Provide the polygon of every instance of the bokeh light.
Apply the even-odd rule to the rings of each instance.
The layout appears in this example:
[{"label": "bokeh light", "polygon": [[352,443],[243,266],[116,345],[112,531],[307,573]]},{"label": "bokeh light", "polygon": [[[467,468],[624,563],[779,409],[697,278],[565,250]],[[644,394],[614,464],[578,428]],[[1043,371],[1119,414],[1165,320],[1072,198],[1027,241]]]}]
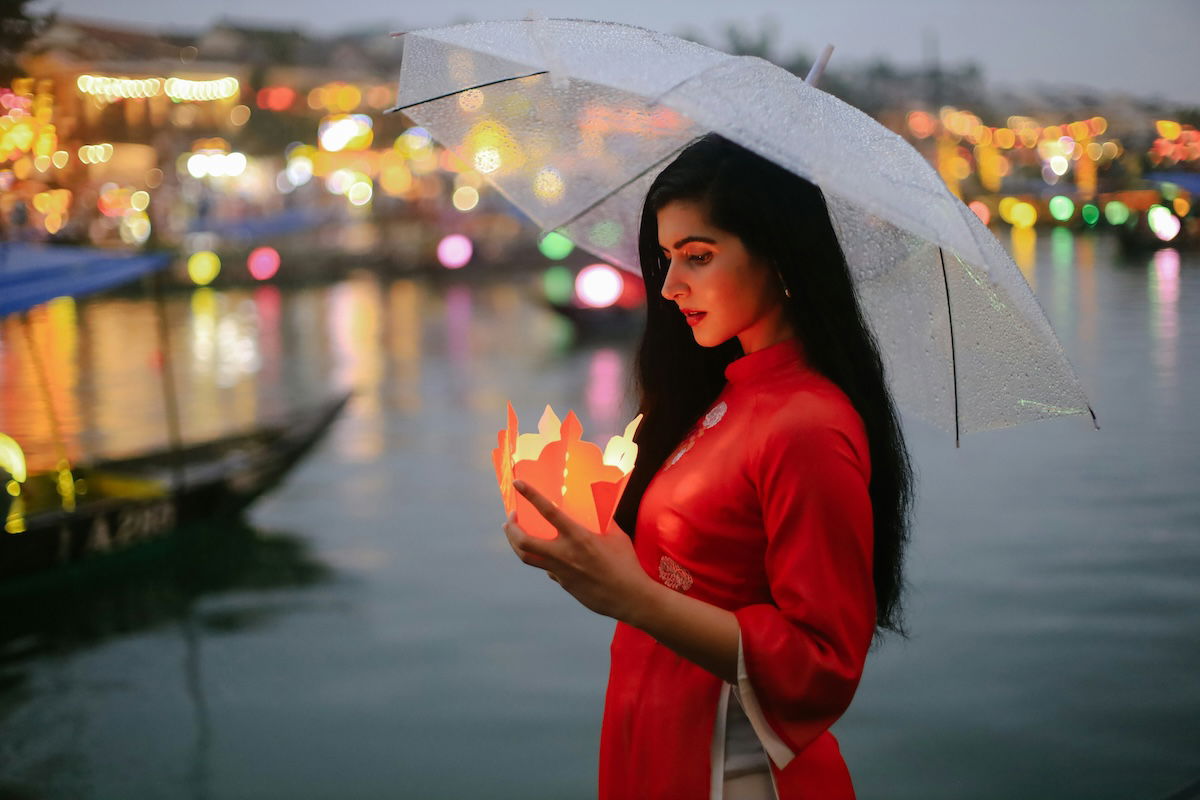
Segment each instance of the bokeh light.
[{"label": "bokeh light", "polygon": [[1056,195],[1050,199],[1048,206],[1051,216],[1056,220],[1061,222],[1069,220],[1074,215],[1075,209],[1075,204],[1070,198],[1064,195]]},{"label": "bokeh light", "polygon": [[473,252],[473,246],[471,241],[467,236],[460,234],[450,234],[441,239],[437,246],[437,257],[442,266],[452,270],[464,267],[471,259]]},{"label": "bokeh light", "polygon": [[362,150],[370,146],[373,140],[373,122],[369,116],[362,114],[331,115],[322,120],[318,128],[318,140],[322,148],[329,152],[353,151]]},{"label": "bokeh light", "polygon": [[556,231],[551,231],[541,238],[538,243],[539,251],[546,257],[552,260],[561,260],[569,255],[574,250],[574,243],[566,236]]},{"label": "bokeh light", "polygon": [[1151,206],[1147,213],[1147,222],[1153,233],[1162,241],[1171,241],[1178,235],[1181,229],[1181,221],[1173,214],[1171,210],[1161,205],[1156,204]]},{"label": "bokeh light", "polygon": [[614,220],[606,220],[594,224],[588,234],[589,240],[598,247],[614,247],[620,242],[623,232],[622,224]]},{"label": "bokeh light", "polygon": [[455,190],[452,196],[452,203],[457,210],[464,212],[470,211],[476,207],[479,201],[479,195],[478,190],[471,186],[462,186]]},{"label": "bokeh light", "polygon": [[624,281],[618,270],[607,264],[600,263],[589,265],[580,271],[575,280],[575,291],[580,302],[586,306],[594,308],[605,308],[613,305],[622,294]]},{"label": "bokeh light", "polygon": [[200,251],[191,255],[187,262],[188,275],[197,286],[205,286],[209,284],[216,278],[220,271],[220,259],[213,251]]},{"label": "bokeh light", "polygon": [[1118,200],[1114,200],[1107,203],[1104,208],[1104,216],[1108,223],[1114,226],[1119,226],[1124,224],[1130,219],[1130,210],[1126,204]]},{"label": "bokeh light", "polygon": [[278,251],[268,246],[263,246],[252,250],[247,259],[247,268],[253,278],[260,281],[265,281],[275,276],[278,271],[281,261]]},{"label": "bokeh light", "polygon": [[1013,207],[1019,202],[1016,197],[1006,196],[999,201],[998,210],[1001,219],[1007,223],[1012,224],[1012,219],[1011,214]]},{"label": "bokeh light", "polygon": [[533,182],[534,194],[545,203],[552,204],[560,201],[565,189],[565,184],[560,173],[555,169],[547,167],[539,171],[535,176]]},{"label": "bokeh light", "polygon": [[1012,208],[1010,212],[1011,221],[1014,227],[1021,228],[1031,228],[1036,224],[1038,216],[1036,208],[1031,204],[1027,202],[1018,202]]},{"label": "bokeh light", "polygon": [[474,158],[474,166],[477,171],[484,174],[489,174],[498,170],[502,166],[501,153],[495,148],[482,148],[476,152]]},{"label": "bokeh light", "polygon": [[369,179],[358,179],[352,183],[345,193],[350,203],[356,206],[363,206],[370,202],[373,196],[373,187]]},{"label": "bokeh light", "polygon": [[1092,226],[1096,224],[1101,216],[1099,208],[1095,204],[1087,203],[1081,209],[1081,216],[1083,220],[1087,225]]},{"label": "bokeh light", "polygon": [[556,305],[565,305],[571,300],[574,290],[574,277],[569,269],[560,265],[549,267],[542,275],[542,288],[547,300]]},{"label": "bokeh light", "polygon": [[989,225],[991,214],[990,210],[986,204],[978,200],[974,200],[967,205],[976,215],[984,225]]}]

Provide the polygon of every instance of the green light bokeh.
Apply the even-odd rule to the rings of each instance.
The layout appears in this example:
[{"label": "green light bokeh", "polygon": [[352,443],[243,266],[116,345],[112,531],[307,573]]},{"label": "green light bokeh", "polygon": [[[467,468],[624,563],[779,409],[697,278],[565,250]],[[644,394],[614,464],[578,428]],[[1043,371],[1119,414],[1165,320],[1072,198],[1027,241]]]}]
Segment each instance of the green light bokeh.
[{"label": "green light bokeh", "polygon": [[1052,217],[1061,222],[1069,220],[1074,215],[1075,207],[1074,202],[1068,197],[1064,195],[1056,195],[1049,202],[1049,210]]},{"label": "green light bokeh", "polygon": [[1104,215],[1109,224],[1116,226],[1125,224],[1128,220],[1130,216],[1130,211],[1127,205],[1120,201],[1114,200],[1106,204],[1104,208]]},{"label": "green light bokeh", "polygon": [[563,305],[569,302],[574,293],[574,276],[568,268],[561,266],[555,266],[548,269],[543,273],[542,280],[543,291],[548,301],[557,305]]},{"label": "green light bokeh", "polygon": [[570,254],[574,248],[574,243],[566,236],[556,231],[552,231],[546,234],[538,243],[539,251],[547,258],[553,260],[561,260]]}]

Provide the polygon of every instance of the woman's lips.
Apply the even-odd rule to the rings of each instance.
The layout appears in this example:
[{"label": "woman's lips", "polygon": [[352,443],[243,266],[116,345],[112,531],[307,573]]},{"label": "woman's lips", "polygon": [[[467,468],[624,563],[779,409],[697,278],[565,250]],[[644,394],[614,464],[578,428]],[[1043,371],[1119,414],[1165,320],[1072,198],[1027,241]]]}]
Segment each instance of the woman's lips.
[{"label": "woman's lips", "polygon": [[693,327],[705,318],[707,312],[693,312],[691,313],[686,313],[685,316],[688,324]]}]

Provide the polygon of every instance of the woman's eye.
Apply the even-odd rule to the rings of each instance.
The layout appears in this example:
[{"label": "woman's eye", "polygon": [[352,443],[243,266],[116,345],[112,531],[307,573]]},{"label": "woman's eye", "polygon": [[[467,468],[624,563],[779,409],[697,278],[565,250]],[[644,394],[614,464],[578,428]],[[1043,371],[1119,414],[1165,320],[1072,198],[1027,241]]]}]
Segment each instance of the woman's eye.
[{"label": "woman's eye", "polygon": [[711,252],[706,252],[689,255],[689,259],[695,263],[705,264],[710,260],[712,255]]}]

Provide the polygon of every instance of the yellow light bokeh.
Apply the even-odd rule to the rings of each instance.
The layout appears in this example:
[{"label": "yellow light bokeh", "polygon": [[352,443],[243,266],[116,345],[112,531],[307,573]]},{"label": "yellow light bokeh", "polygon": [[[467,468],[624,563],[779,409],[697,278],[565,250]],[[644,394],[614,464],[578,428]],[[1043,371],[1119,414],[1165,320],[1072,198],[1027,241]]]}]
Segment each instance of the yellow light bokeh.
[{"label": "yellow light bokeh", "polygon": [[354,206],[362,206],[371,201],[373,194],[373,188],[369,180],[356,180],[349,188],[346,193],[348,199]]},{"label": "yellow light bokeh", "polygon": [[199,101],[225,99],[237,96],[240,90],[240,85],[237,79],[232,77],[226,77],[214,80],[196,81],[173,77],[167,79],[163,85],[165,94],[172,99],[178,101]]},{"label": "yellow light bokeh", "polygon": [[1037,210],[1032,204],[1025,202],[1018,202],[1010,208],[1009,216],[1014,227],[1021,228],[1031,228],[1036,224],[1038,217]]},{"label": "yellow light bokeh", "polygon": [[[362,93],[355,85],[347,84],[338,87],[333,94],[333,103],[339,111],[348,112],[353,110],[359,106],[362,101]],[[327,100],[329,96],[327,93]]]},{"label": "yellow light bokeh", "polygon": [[390,165],[383,169],[380,176],[380,185],[384,192],[391,196],[401,196],[407,193],[412,187],[412,173],[405,167],[401,165]]},{"label": "yellow light bokeh", "polygon": [[457,210],[464,212],[469,211],[475,208],[479,201],[479,193],[473,186],[462,186],[455,190],[452,196],[452,203]]},{"label": "yellow light bokeh", "polygon": [[1155,123],[1157,132],[1164,138],[1172,141],[1178,138],[1182,132],[1182,127],[1179,122],[1168,120],[1159,120]]},{"label": "yellow light bokeh", "polygon": [[534,177],[533,188],[536,195],[543,201],[549,203],[554,203],[560,200],[565,191],[565,183],[557,169],[547,167],[539,171]]},{"label": "yellow light bokeh", "polygon": [[197,286],[205,286],[209,284],[216,278],[220,271],[220,258],[211,251],[199,251],[190,256],[187,263],[187,270],[190,278]]},{"label": "yellow light bokeh", "polygon": [[999,200],[998,209],[998,213],[1002,220],[1011,224],[1012,223],[1011,212],[1013,208],[1019,201],[1015,197],[1007,196]]},{"label": "yellow light bokeh", "polygon": [[483,106],[485,99],[484,93],[481,89],[473,88],[459,94],[458,99],[458,104],[461,110],[467,113],[471,113],[479,110]]}]

